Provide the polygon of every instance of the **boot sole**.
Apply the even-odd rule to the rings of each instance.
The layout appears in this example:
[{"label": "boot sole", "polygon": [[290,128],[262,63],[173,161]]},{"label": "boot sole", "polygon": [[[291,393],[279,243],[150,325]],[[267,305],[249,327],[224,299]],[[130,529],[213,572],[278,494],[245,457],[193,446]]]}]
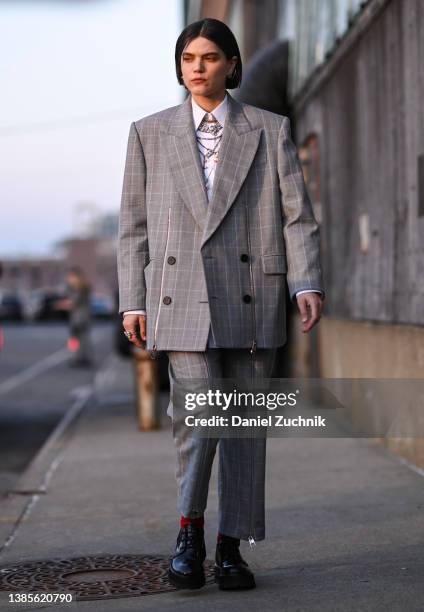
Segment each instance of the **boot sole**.
[{"label": "boot sole", "polygon": [[254,576],[250,576],[242,575],[239,576],[235,575],[220,575],[219,570],[215,569],[215,581],[218,585],[220,590],[228,590],[247,589],[251,589],[256,587]]},{"label": "boot sole", "polygon": [[170,567],[168,570],[168,578],[172,585],[179,589],[197,589],[202,588],[205,584],[205,575],[203,570],[201,573],[193,574],[189,574],[185,575],[174,572]]}]

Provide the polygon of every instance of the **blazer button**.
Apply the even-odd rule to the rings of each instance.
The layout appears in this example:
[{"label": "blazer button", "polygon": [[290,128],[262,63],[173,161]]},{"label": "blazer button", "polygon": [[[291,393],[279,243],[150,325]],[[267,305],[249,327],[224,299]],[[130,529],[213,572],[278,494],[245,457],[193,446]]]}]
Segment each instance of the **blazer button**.
[{"label": "blazer button", "polygon": [[168,264],[172,265],[175,264],[176,260],[177,259],[173,256],[169,256],[167,260]]},{"label": "blazer button", "polygon": [[165,296],[163,299],[163,303],[167,305],[169,305],[171,302],[172,301],[170,296]]},{"label": "blazer button", "polygon": [[246,303],[250,303],[251,301],[251,296],[247,294],[243,296],[243,301]]},{"label": "blazer button", "polygon": [[247,254],[241,254],[240,258],[242,262],[248,262],[249,258]]}]

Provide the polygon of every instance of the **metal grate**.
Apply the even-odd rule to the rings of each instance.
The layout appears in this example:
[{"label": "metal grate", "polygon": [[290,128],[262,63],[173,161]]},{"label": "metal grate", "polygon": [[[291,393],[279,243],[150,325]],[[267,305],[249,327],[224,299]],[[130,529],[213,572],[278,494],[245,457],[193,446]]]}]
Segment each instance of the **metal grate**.
[{"label": "metal grate", "polygon": [[[15,592],[57,593],[62,592],[72,593],[76,601],[119,598],[156,594],[176,590],[174,586],[169,583],[167,574],[170,558],[147,555],[98,555],[64,559],[36,560],[0,568],[0,591]],[[214,570],[212,561],[204,560],[206,583],[213,582]]]}]

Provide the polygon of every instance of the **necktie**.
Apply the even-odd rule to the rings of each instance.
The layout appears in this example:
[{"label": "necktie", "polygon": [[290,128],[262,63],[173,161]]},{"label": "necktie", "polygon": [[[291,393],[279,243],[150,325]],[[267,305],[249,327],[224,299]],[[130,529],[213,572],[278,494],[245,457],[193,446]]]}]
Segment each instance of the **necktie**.
[{"label": "necktie", "polygon": [[223,126],[218,122],[213,113],[206,113],[197,129],[196,135],[200,153],[205,180],[206,187],[209,193],[212,186],[213,174],[216,165],[218,161],[218,151],[223,132]]}]

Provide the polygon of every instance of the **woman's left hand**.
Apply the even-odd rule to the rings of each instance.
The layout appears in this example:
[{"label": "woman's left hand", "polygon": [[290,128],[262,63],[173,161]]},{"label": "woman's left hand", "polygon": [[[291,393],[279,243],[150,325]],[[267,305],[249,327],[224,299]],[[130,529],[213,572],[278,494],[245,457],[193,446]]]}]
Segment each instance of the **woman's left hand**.
[{"label": "woman's left hand", "polygon": [[297,302],[301,318],[303,328],[302,329],[303,333],[309,332],[319,321],[322,313],[323,301],[320,294],[316,292],[301,293],[297,298]]}]

